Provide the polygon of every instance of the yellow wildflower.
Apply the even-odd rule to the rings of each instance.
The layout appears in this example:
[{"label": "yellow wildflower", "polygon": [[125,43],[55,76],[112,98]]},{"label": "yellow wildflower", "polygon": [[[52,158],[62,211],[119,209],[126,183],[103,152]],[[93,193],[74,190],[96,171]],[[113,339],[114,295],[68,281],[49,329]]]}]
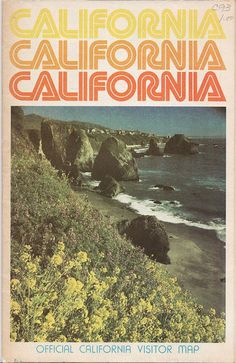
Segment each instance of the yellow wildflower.
[{"label": "yellow wildflower", "polygon": [[131,309],[131,313],[132,315],[136,315],[138,311],[138,308],[136,306],[132,306]]},{"label": "yellow wildflower", "polygon": [[61,264],[62,264],[63,260],[61,256],[58,254],[55,255],[54,254],[51,260],[52,264],[56,266],[57,266]]},{"label": "yellow wildflower", "polygon": [[47,340],[47,336],[45,335],[36,335],[34,338],[34,342],[46,342]]},{"label": "yellow wildflower", "polygon": [[115,336],[118,338],[124,336],[126,333],[126,328],[122,325],[116,329],[115,332]]},{"label": "yellow wildflower", "polygon": [[127,302],[127,298],[123,292],[121,292],[120,295],[120,305],[121,305],[125,306]]},{"label": "yellow wildflower", "polygon": [[82,300],[83,299],[80,299],[76,300],[75,304],[75,308],[79,310],[80,309],[84,306],[84,304]]},{"label": "yellow wildflower", "polygon": [[84,284],[79,280],[77,280],[77,290],[81,290],[83,288]]},{"label": "yellow wildflower", "polygon": [[93,331],[95,331],[101,329],[102,325],[103,325],[103,321],[101,317],[96,315],[94,315],[93,317],[92,315],[91,321],[91,325],[93,329]]},{"label": "yellow wildflower", "polygon": [[213,308],[211,308],[210,311],[210,315],[215,316],[216,314],[216,310]]},{"label": "yellow wildflower", "polygon": [[153,308],[152,304],[148,301],[146,303],[146,308],[147,312],[151,312]]},{"label": "yellow wildflower", "polygon": [[205,326],[208,326],[210,324],[210,320],[209,316],[205,316],[203,320]]},{"label": "yellow wildflower", "polygon": [[60,335],[58,338],[58,341],[61,342],[66,342],[67,340],[67,339],[64,335]]},{"label": "yellow wildflower", "polygon": [[30,278],[26,280],[26,285],[30,288],[34,288],[36,284],[36,279]]},{"label": "yellow wildflower", "polygon": [[146,325],[148,321],[148,320],[145,316],[144,318],[140,320],[140,325]]},{"label": "yellow wildflower", "polygon": [[75,265],[75,262],[73,261],[69,261],[66,266],[70,271]]},{"label": "yellow wildflower", "polygon": [[21,309],[21,308],[20,304],[16,301],[15,300],[11,300],[11,310],[13,314],[18,315]]},{"label": "yellow wildflower", "polygon": [[155,331],[156,335],[159,336],[163,333],[163,330],[161,328],[157,328]]},{"label": "yellow wildflower", "polygon": [[89,274],[89,282],[92,284],[98,284],[99,282],[99,281],[96,276],[94,272],[95,271],[91,271]]},{"label": "yellow wildflower", "polygon": [[116,283],[117,281],[117,277],[115,276],[111,276],[113,277],[108,277],[107,280],[106,280],[109,285],[112,285]]},{"label": "yellow wildflower", "polygon": [[80,251],[77,255],[78,260],[82,263],[86,262],[88,259],[87,253],[82,251]]},{"label": "yellow wildflower", "polygon": [[16,341],[17,337],[17,333],[15,332],[11,332],[11,341]]},{"label": "yellow wildflower", "polygon": [[109,317],[110,313],[108,309],[104,306],[102,307],[96,311],[96,314],[105,320]]},{"label": "yellow wildflower", "polygon": [[38,307],[40,308],[35,309],[34,313],[35,317],[40,317],[43,313],[43,307]]},{"label": "yellow wildflower", "polygon": [[46,322],[48,327],[52,327],[54,325],[55,321],[53,314],[50,312],[46,315]]},{"label": "yellow wildflower", "polygon": [[146,303],[145,303],[144,299],[141,298],[139,302],[138,308],[141,313],[145,308],[146,307]]},{"label": "yellow wildflower", "polygon": [[75,292],[77,288],[77,282],[75,278],[71,277],[69,277],[66,282],[66,294],[71,294]]},{"label": "yellow wildflower", "polygon": [[31,257],[29,253],[24,252],[20,257],[20,261],[24,263],[25,263],[31,260]]},{"label": "yellow wildflower", "polygon": [[36,272],[37,268],[37,267],[34,263],[30,262],[29,261],[26,265],[26,269],[27,268],[29,272]]},{"label": "yellow wildflower", "polygon": [[12,279],[11,282],[11,286],[13,290],[17,289],[19,287],[20,283],[21,282],[17,279]]},{"label": "yellow wildflower", "polygon": [[51,296],[51,300],[53,301],[57,299],[58,298],[58,294],[54,291]]},{"label": "yellow wildflower", "polygon": [[60,324],[63,328],[65,326],[66,322],[64,318],[63,317],[59,317],[58,320],[58,324]]},{"label": "yellow wildflower", "polygon": [[166,305],[167,300],[164,295],[163,297],[162,295],[162,299],[161,299],[164,305],[165,303]]},{"label": "yellow wildflower", "polygon": [[32,249],[33,248],[29,245],[25,245],[24,247],[24,251],[25,250],[30,252]]}]

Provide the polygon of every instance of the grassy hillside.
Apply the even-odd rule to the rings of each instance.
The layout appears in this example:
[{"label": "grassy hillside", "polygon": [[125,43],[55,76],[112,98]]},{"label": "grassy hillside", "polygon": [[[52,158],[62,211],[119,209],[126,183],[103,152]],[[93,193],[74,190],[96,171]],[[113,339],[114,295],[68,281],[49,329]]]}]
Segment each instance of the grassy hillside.
[{"label": "grassy hillside", "polygon": [[133,247],[130,242],[120,236],[109,220],[101,215],[83,198],[71,190],[66,178],[59,178],[56,172],[46,160],[39,160],[37,156],[21,153],[12,157],[12,180],[11,257],[11,341],[94,341],[191,342],[224,342],[224,319],[216,316],[213,308],[208,314],[204,313],[202,306],[197,305],[189,293],[182,290],[175,278],[168,274],[164,266],[152,261],[138,249]]},{"label": "grassy hillside", "polygon": [[[41,126],[41,122],[46,119],[45,118],[39,115],[35,114],[28,114],[24,116],[24,124],[25,129],[36,129],[40,130]],[[66,125],[67,124],[68,126],[68,123],[73,126],[79,128],[89,129],[90,128],[96,128],[101,130],[110,129],[101,125],[88,122],[74,121],[69,121],[69,122],[58,120],[52,120],[55,122],[59,122]]]}]

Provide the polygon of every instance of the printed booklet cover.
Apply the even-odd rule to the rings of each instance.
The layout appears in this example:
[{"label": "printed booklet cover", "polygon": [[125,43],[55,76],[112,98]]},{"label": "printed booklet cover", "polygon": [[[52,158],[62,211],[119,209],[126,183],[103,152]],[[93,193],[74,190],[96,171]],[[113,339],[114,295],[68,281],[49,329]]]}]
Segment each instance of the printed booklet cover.
[{"label": "printed booklet cover", "polygon": [[235,0],[100,1],[6,0],[2,2],[3,12],[3,111],[2,115],[3,179],[2,334],[3,362],[208,362],[231,363],[235,362],[235,156]]}]

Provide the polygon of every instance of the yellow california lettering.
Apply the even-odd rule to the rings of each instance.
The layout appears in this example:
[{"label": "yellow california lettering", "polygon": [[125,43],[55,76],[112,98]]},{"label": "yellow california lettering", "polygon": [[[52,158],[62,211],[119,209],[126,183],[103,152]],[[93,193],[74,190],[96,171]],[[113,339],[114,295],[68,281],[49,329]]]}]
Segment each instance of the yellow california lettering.
[{"label": "yellow california lettering", "polygon": [[40,11],[33,29],[33,37],[37,39],[40,35],[44,38],[59,38],[60,36],[52,15],[50,11],[45,8]]},{"label": "yellow california lettering", "polygon": [[[116,38],[123,39],[125,39],[131,36],[132,36],[135,31],[136,27],[136,19],[132,12],[128,10],[124,9],[118,9],[114,11],[109,15],[109,16],[107,24],[107,28],[110,34]],[[120,19],[125,19],[127,24],[124,28],[118,28],[116,22]]]},{"label": "yellow california lettering", "polygon": [[11,30],[15,36],[22,38],[31,38],[32,36],[32,30],[28,29],[21,28],[19,25],[19,21],[24,18],[30,18],[31,14],[31,10],[29,9],[20,9],[13,13],[10,20],[10,24]]}]

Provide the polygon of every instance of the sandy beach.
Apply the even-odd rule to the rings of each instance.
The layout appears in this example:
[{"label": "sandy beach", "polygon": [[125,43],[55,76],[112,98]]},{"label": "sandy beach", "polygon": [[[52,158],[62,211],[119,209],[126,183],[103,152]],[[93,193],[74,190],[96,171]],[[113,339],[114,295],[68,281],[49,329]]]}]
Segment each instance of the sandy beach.
[{"label": "sandy beach", "polygon": [[[225,277],[225,249],[223,243],[219,241],[212,231],[205,230],[194,227],[190,227],[183,224],[164,223],[169,238],[170,246],[169,256],[171,260],[171,265],[164,265],[170,273],[177,278],[182,287],[190,291],[198,303],[202,304],[206,309],[215,308],[218,313],[225,311],[225,282],[220,280]],[[95,207],[104,215],[112,219],[115,223],[124,219],[131,220],[138,215],[126,206],[115,200],[103,196],[97,192],[85,189],[77,190],[78,193],[86,195],[89,201]]]}]

